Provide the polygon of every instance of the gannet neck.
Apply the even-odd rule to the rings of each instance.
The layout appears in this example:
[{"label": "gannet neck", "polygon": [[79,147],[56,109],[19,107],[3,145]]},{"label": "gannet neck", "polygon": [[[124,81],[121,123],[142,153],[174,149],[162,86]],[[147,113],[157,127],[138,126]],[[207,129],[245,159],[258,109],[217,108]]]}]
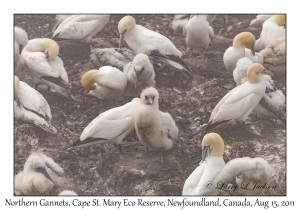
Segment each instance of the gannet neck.
[{"label": "gannet neck", "polygon": [[236,48],[245,47],[249,46],[254,45],[256,40],[253,34],[249,32],[242,32],[235,36],[235,38],[233,40],[233,47]]},{"label": "gannet neck", "polygon": [[129,28],[132,28],[136,26],[136,22],[134,18],[131,16],[128,15],[124,17],[119,21],[118,26],[119,35],[120,34],[127,33],[125,32],[131,29]]},{"label": "gannet neck", "polygon": [[43,45],[45,49],[45,53],[48,53],[49,57],[48,56],[48,60],[54,60],[59,53],[59,47],[57,43],[53,40],[51,39],[45,38],[43,44]]},{"label": "gannet neck", "polygon": [[59,47],[57,43],[54,40],[46,38],[37,38],[29,41],[27,45],[25,47],[27,51],[34,52],[44,52],[47,59],[49,60],[53,60],[58,56],[59,52]]},{"label": "gannet neck", "polygon": [[16,76],[14,76],[14,99],[16,100],[18,97],[17,93],[18,95],[18,93],[20,81],[18,77]]},{"label": "gannet neck", "polygon": [[145,105],[149,105],[157,109],[159,108],[158,100],[159,96],[159,95],[158,91],[154,88],[153,87],[149,87],[145,89],[144,89],[141,94],[140,96],[141,100],[141,102]]},{"label": "gannet neck", "polygon": [[209,146],[210,148],[210,154],[209,152],[208,156],[223,156],[224,150],[224,142],[220,135],[216,133],[210,133],[205,135],[202,141],[202,152],[204,149],[204,147]]},{"label": "gannet neck", "polygon": [[254,63],[250,65],[247,72],[247,78],[248,82],[252,83],[256,83],[260,81],[260,77],[261,73],[264,69],[264,68],[261,64],[257,63]]},{"label": "gannet neck", "polygon": [[97,81],[99,77],[100,75],[101,77],[101,72],[98,70],[94,70],[96,69],[92,70],[91,70],[87,72],[82,76],[81,81],[82,86],[87,90],[90,90],[91,85]]},{"label": "gannet neck", "polygon": [[286,15],[273,15],[270,19],[275,23],[279,24],[278,25],[278,26],[282,26],[286,24]]}]

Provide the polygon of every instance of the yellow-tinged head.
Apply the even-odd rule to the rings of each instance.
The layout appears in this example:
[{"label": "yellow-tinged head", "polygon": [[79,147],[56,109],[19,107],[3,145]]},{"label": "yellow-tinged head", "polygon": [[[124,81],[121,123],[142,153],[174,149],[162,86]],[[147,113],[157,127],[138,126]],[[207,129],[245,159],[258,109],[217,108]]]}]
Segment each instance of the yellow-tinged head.
[{"label": "yellow-tinged head", "polygon": [[285,14],[283,15],[273,15],[271,18],[272,21],[278,24],[278,26],[285,26],[286,22],[286,16]]},{"label": "yellow-tinged head", "polygon": [[48,60],[52,60],[56,58],[57,55],[58,57],[59,51],[59,46],[54,40],[46,38],[43,38],[43,43],[45,50],[44,52],[46,57]]},{"label": "yellow-tinged head", "polygon": [[128,30],[136,25],[136,23],[135,19],[131,16],[128,15],[124,17],[119,21],[118,26],[118,30],[120,35],[119,44],[119,48],[123,47],[122,46],[122,42],[124,38],[126,33]]},{"label": "yellow-tinged head", "polygon": [[220,135],[216,133],[210,133],[205,135],[202,141],[202,161],[204,161],[207,156],[223,156],[224,150],[224,142]]},{"label": "yellow-tinged head", "polygon": [[93,69],[95,70],[91,70],[87,72],[82,76],[81,81],[82,86],[87,90],[90,90],[91,85],[96,82],[95,81],[98,74],[99,76],[100,72],[101,71]]},{"label": "yellow-tinged head", "polygon": [[259,78],[261,74],[265,74],[270,76],[274,76],[274,74],[264,68],[264,66],[258,63],[254,63],[250,65],[247,71],[247,78],[248,82],[252,83],[256,83],[260,80]]},{"label": "yellow-tinged head", "polygon": [[239,47],[243,46],[250,49],[252,52],[253,55],[254,51],[254,45],[256,41],[256,40],[253,34],[249,32],[242,32],[235,36],[235,38],[233,40],[233,47]]}]

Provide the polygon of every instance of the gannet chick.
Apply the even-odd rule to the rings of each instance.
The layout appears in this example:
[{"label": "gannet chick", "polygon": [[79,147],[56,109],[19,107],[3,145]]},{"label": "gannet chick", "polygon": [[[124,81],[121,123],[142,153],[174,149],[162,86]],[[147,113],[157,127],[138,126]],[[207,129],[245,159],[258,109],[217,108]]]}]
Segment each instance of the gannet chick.
[{"label": "gannet chick", "polygon": [[245,157],[243,158],[237,158],[229,161],[222,170],[221,175],[223,182],[227,183],[229,182],[233,182],[236,188],[229,188],[231,193],[234,195],[242,195],[246,196],[251,195],[261,195],[266,188],[260,186],[268,185],[271,181],[272,177],[272,170],[270,166],[263,158],[257,157],[255,158]]},{"label": "gannet chick", "polygon": [[192,49],[202,49],[203,53],[203,57],[204,57],[204,53],[209,45],[212,41],[214,37],[214,31],[213,29],[206,20],[207,16],[208,15],[191,15],[191,17],[185,27],[186,31],[186,35],[185,40],[189,50],[190,50],[190,57],[193,57]]},{"label": "gannet chick", "polygon": [[20,81],[16,75],[14,78],[14,111],[15,109],[14,116],[18,119],[20,119],[26,122],[32,123],[46,131],[55,134],[58,130],[53,126],[51,125],[51,121],[52,117],[51,110],[47,102],[43,96],[37,91],[24,82]]},{"label": "gannet chick", "polygon": [[219,102],[215,107],[211,115],[209,120],[208,125],[203,127],[206,131],[218,125],[228,122],[234,124],[238,121],[239,122],[245,122],[248,116],[253,110],[257,105],[264,95],[266,88],[266,78],[261,74],[267,74],[272,75],[272,73],[266,70],[262,65],[257,63],[252,63],[254,64],[250,65],[247,71],[247,81],[241,85],[236,87],[226,94]]},{"label": "gannet chick", "polygon": [[14,27],[14,36],[15,40],[14,45],[14,74],[19,77],[20,80],[24,80],[25,78],[26,73],[25,64],[26,66],[24,57],[20,54],[24,46],[27,44],[28,40],[28,36],[25,30],[22,29],[18,27]]},{"label": "gannet chick", "polygon": [[148,87],[154,87],[156,83],[155,78],[155,74],[153,66],[150,61],[147,55],[141,53],[139,54],[138,54],[134,57],[133,61],[125,65],[123,71],[126,74],[132,74],[132,76],[128,76],[128,80],[126,89],[123,95],[126,96],[131,96],[135,97],[140,96],[140,95],[142,91],[143,90]]},{"label": "gannet chick", "polygon": [[125,65],[133,60],[135,56],[134,52],[132,50],[125,48],[120,48],[122,49],[116,48],[105,48],[101,49],[97,48],[91,48],[91,54],[94,54],[101,63],[106,66],[106,65],[115,67],[121,70],[123,70],[123,69]]},{"label": "gannet chick", "polygon": [[24,170],[15,176],[15,193],[19,193],[22,195],[48,195],[51,190],[56,183],[57,177],[56,173],[62,174],[63,170],[58,164],[53,161],[53,159],[41,153],[32,153],[28,158],[24,165]]},{"label": "gannet chick", "polygon": [[[183,188],[182,195],[218,195],[220,190],[217,186],[219,181],[218,176],[221,171],[225,165],[223,157],[224,149],[224,142],[220,135],[216,133],[210,133],[205,135],[202,141],[202,159],[199,165],[186,180]],[[209,183],[212,186],[208,186]]]},{"label": "gannet chick", "polygon": [[183,29],[187,23],[189,19],[190,15],[174,15],[174,18],[172,22],[172,29],[173,29],[175,34],[182,33]]},{"label": "gannet chick", "polygon": [[73,15],[56,15],[55,18],[55,25],[53,27],[52,32],[54,33],[58,26],[65,20],[69,17]]},{"label": "gannet chick", "polygon": [[[254,109],[252,113],[255,114],[266,117],[271,118],[278,118],[284,122],[285,122],[285,97],[281,90],[278,89],[269,75],[263,75],[265,78],[266,82],[266,86],[265,93],[263,97],[260,101],[259,103]],[[246,81],[247,81],[247,71],[252,62],[251,60],[245,57],[246,58],[241,58],[237,63],[237,65],[233,73],[234,80],[238,84],[236,85],[240,85]]]},{"label": "gannet chick", "polygon": [[23,50],[22,53],[25,59],[26,65],[33,78],[34,83],[36,84],[36,89],[38,84],[45,84],[50,88],[51,87],[64,96],[70,99],[75,101],[75,98],[71,94],[69,90],[68,80],[68,76],[66,71],[63,65],[63,61],[58,57],[59,49],[58,44],[54,41],[50,39],[46,38],[35,38],[37,39],[30,40]]},{"label": "gannet chick", "polygon": [[273,15],[273,16],[264,22],[262,27],[262,31],[260,35],[260,38],[256,41],[255,46],[255,51],[258,52],[262,50],[270,44],[275,40],[277,39],[285,36],[286,31],[285,27],[286,23],[286,15]]},{"label": "gannet chick", "polygon": [[251,21],[249,25],[251,27],[262,27],[263,23],[268,19],[273,16],[271,15],[257,15],[256,18]]},{"label": "gannet chick", "polygon": [[110,15],[72,15],[63,21],[57,28],[53,34],[52,38],[55,40],[64,39],[72,40],[76,40],[89,43],[92,37],[99,33],[108,22],[110,17]]},{"label": "gannet chick", "polygon": [[78,194],[73,191],[69,190],[65,190],[63,191],[59,194],[57,195],[60,196],[78,196],[76,195]]},{"label": "gannet chick", "polygon": [[140,98],[134,98],[131,102],[119,107],[113,108],[102,113],[92,121],[88,125],[83,131],[79,139],[72,144],[68,149],[78,147],[82,147],[96,144],[101,143],[114,143],[118,145],[122,153],[121,145],[124,138],[134,130],[134,114],[140,103]]},{"label": "gannet chick", "polygon": [[150,87],[143,90],[141,94],[141,102],[134,116],[135,120],[135,128],[138,138],[141,143],[145,145],[148,152],[148,148],[169,150],[173,148],[178,137],[178,129],[175,123],[170,114],[159,111],[159,106],[158,102],[159,94],[157,90],[152,87]]},{"label": "gannet chick", "polygon": [[[246,57],[247,57],[253,61],[253,62],[257,62],[263,64],[263,59],[261,58],[256,58],[261,56],[257,54],[255,54],[254,50],[255,38],[253,34],[249,32],[242,32],[235,36],[233,40],[233,46],[229,47],[225,52],[223,56],[223,58],[224,64],[228,72],[232,75],[234,69],[235,69],[237,61],[241,58]],[[252,54],[251,56],[250,50],[251,50]],[[247,48],[248,48],[250,49],[246,49]]]},{"label": "gannet chick", "polygon": [[124,39],[128,45],[136,54],[143,53],[149,56],[162,62],[168,63],[178,69],[183,70],[191,77],[192,76],[190,72],[191,70],[189,66],[185,63],[181,59],[182,54],[168,38],[156,32],[150,30],[140,25],[137,25],[135,19],[131,16],[125,16],[119,21],[118,25],[118,29],[120,36],[119,44],[119,48],[121,48],[123,39]]}]

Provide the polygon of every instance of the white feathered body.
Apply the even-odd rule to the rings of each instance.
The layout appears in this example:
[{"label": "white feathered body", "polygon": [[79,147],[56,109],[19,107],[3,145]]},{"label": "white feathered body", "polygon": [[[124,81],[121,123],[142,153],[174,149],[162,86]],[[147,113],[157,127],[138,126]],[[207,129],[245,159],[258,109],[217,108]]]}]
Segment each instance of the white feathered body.
[{"label": "white feathered body", "polygon": [[25,66],[25,60],[23,56],[23,55],[20,54],[20,50],[28,43],[28,36],[25,30],[22,29],[18,27],[14,27],[14,36],[15,40],[14,45],[14,73],[20,80],[24,80],[26,75]]},{"label": "white feathered body", "polygon": [[251,21],[249,25],[252,27],[262,27],[263,23],[268,19],[274,15],[257,15],[256,18]]},{"label": "white feathered body", "polygon": [[225,165],[225,163],[223,159],[223,157],[213,156],[208,156],[205,161],[201,161],[199,165],[186,180],[183,189],[182,195],[218,195],[220,190],[218,187],[218,184],[220,180],[218,177],[219,174]]}]

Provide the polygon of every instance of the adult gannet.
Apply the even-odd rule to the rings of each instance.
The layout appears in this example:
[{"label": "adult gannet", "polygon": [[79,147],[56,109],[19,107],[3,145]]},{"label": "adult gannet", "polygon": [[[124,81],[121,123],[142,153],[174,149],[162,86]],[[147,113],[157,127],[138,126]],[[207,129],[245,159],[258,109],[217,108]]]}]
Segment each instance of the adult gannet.
[{"label": "adult gannet", "polygon": [[69,90],[68,80],[68,76],[66,71],[63,65],[63,61],[58,57],[59,49],[58,44],[53,40],[46,38],[37,38],[29,41],[23,50],[22,53],[25,59],[26,65],[33,78],[34,83],[36,84],[36,89],[38,84],[45,84],[50,88],[51,87],[61,94],[68,98],[68,99],[75,100],[75,99],[71,94]]},{"label": "adult gannet", "polygon": [[140,103],[140,98],[134,98],[131,102],[119,107],[113,108],[102,113],[92,121],[88,125],[83,131],[79,139],[72,144],[68,149],[78,147],[82,147],[96,144],[101,143],[113,143],[118,144],[121,152],[122,152],[121,144],[124,138],[134,130],[134,114],[136,110]]},{"label": "adult gannet", "polygon": [[256,41],[255,46],[254,48],[256,52],[258,52],[262,50],[275,40],[277,39],[285,36],[286,31],[285,27],[286,23],[286,15],[273,15],[273,16],[264,22],[262,27],[262,31],[260,35],[260,38]]},{"label": "adult gannet", "polygon": [[130,78],[134,78],[129,80],[128,79],[127,86],[123,95],[126,96],[131,96],[135,97],[140,95],[142,91],[143,90],[148,87],[154,87],[156,83],[155,78],[155,74],[153,66],[150,61],[147,55],[140,53],[134,57],[134,58],[132,62],[126,64],[123,69],[123,72],[128,75],[130,74],[132,75],[127,77]]},{"label": "adult gannet", "polygon": [[191,15],[191,16],[188,22],[185,27],[186,33],[186,35],[185,40],[187,45],[190,52],[190,57],[193,57],[192,49],[202,49],[203,53],[203,57],[204,57],[204,53],[205,51],[212,41],[214,37],[214,31],[213,29],[206,20],[207,19],[207,15]]},{"label": "adult gannet", "polygon": [[257,15],[256,18],[251,21],[249,25],[251,27],[262,27],[263,23],[268,19],[273,16],[271,15]]},{"label": "adult gannet", "polygon": [[52,120],[51,110],[47,102],[43,96],[37,91],[24,82],[20,81],[16,75],[14,78],[14,111],[15,109],[14,116],[18,119],[20,119],[26,122],[32,123],[46,131],[50,133],[56,133],[57,129],[51,125],[51,118]]},{"label": "adult gannet", "polygon": [[143,90],[141,94],[141,102],[134,116],[135,120],[135,128],[138,138],[141,143],[145,145],[148,152],[148,148],[169,150],[173,148],[178,137],[178,129],[173,119],[169,113],[164,113],[159,110],[159,106],[158,102],[159,94],[157,90],[152,87],[150,87]]},{"label": "adult gannet", "polygon": [[[259,54],[255,54],[254,50],[255,38],[253,34],[249,32],[242,32],[235,36],[233,40],[233,46],[229,47],[225,52],[223,56],[223,58],[224,64],[228,72],[232,75],[234,69],[235,69],[237,61],[241,58],[246,57],[257,63],[263,64],[263,60]],[[245,48],[250,48],[248,49]]]},{"label": "adult gannet", "polygon": [[223,157],[224,149],[224,142],[220,135],[216,133],[210,133],[205,135],[202,141],[202,159],[199,165],[186,180],[183,188],[182,195],[219,195],[220,188],[217,187],[220,180],[218,176],[221,171],[225,165]]},{"label": "adult gannet", "polygon": [[136,54],[143,53],[153,58],[158,60],[169,64],[181,70],[184,70],[190,77],[192,76],[190,72],[190,67],[185,63],[181,59],[182,54],[168,38],[156,32],[150,30],[140,25],[137,25],[135,19],[130,15],[124,17],[119,21],[118,25],[118,29],[120,36],[119,44],[119,48],[121,48],[123,39],[124,39],[128,45]]},{"label": "adult gannet", "polygon": [[[262,98],[259,103],[254,109],[252,113],[271,118],[278,118],[284,122],[285,122],[285,97],[281,90],[278,89],[269,75],[262,75],[265,77],[266,83],[266,87],[264,96]],[[245,57],[240,59],[239,60],[235,69],[233,72],[233,76],[235,81],[237,85],[240,85],[246,81],[247,81],[247,71],[252,62],[251,60]]]},{"label": "adult gannet", "polygon": [[228,188],[233,195],[242,195],[246,196],[251,195],[261,195],[268,186],[271,181],[272,177],[272,170],[270,166],[264,159],[259,157],[254,158],[246,157],[241,158],[237,158],[229,161],[222,170],[220,177],[224,183],[233,182],[233,187]]},{"label": "adult gannet", "polygon": [[233,89],[224,96],[215,107],[211,115],[208,124],[202,128],[208,130],[211,128],[224,123],[227,122],[234,124],[236,121],[241,122],[245,122],[248,116],[253,110],[257,105],[264,95],[266,88],[266,78],[261,74],[267,74],[272,75],[272,73],[266,70],[262,65],[257,63],[252,63],[254,64],[250,65],[247,71],[247,81],[241,85]]},{"label": "adult gannet", "polygon": [[115,67],[119,69],[123,70],[123,69],[125,65],[133,60],[135,56],[134,52],[132,50],[125,48],[105,48],[101,49],[97,48],[91,48],[91,54],[94,54],[97,58],[103,65],[107,65]]},{"label": "adult gannet", "polygon": [[20,54],[24,46],[27,44],[28,40],[28,36],[25,30],[22,29],[18,27],[14,27],[14,40],[15,38],[14,47],[14,74],[19,77],[20,80],[24,80],[25,78],[26,73],[25,68],[25,61],[24,57]]},{"label": "adult gannet", "polygon": [[55,163],[53,159],[41,153],[34,152],[30,155],[24,165],[24,170],[15,176],[15,193],[18,195],[47,195],[56,183],[57,177],[56,173],[63,174],[63,169],[56,163]]},{"label": "adult gannet", "polygon": [[78,194],[73,191],[69,190],[65,190],[63,191],[59,194],[57,195],[60,196],[78,196],[76,195]]},{"label": "adult gannet", "polygon": [[53,34],[52,38],[55,40],[64,39],[73,40],[77,40],[83,42],[90,42],[91,38],[95,35],[99,33],[102,29],[108,22],[110,17],[110,15],[72,15],[63,21],[58,27]]}]

